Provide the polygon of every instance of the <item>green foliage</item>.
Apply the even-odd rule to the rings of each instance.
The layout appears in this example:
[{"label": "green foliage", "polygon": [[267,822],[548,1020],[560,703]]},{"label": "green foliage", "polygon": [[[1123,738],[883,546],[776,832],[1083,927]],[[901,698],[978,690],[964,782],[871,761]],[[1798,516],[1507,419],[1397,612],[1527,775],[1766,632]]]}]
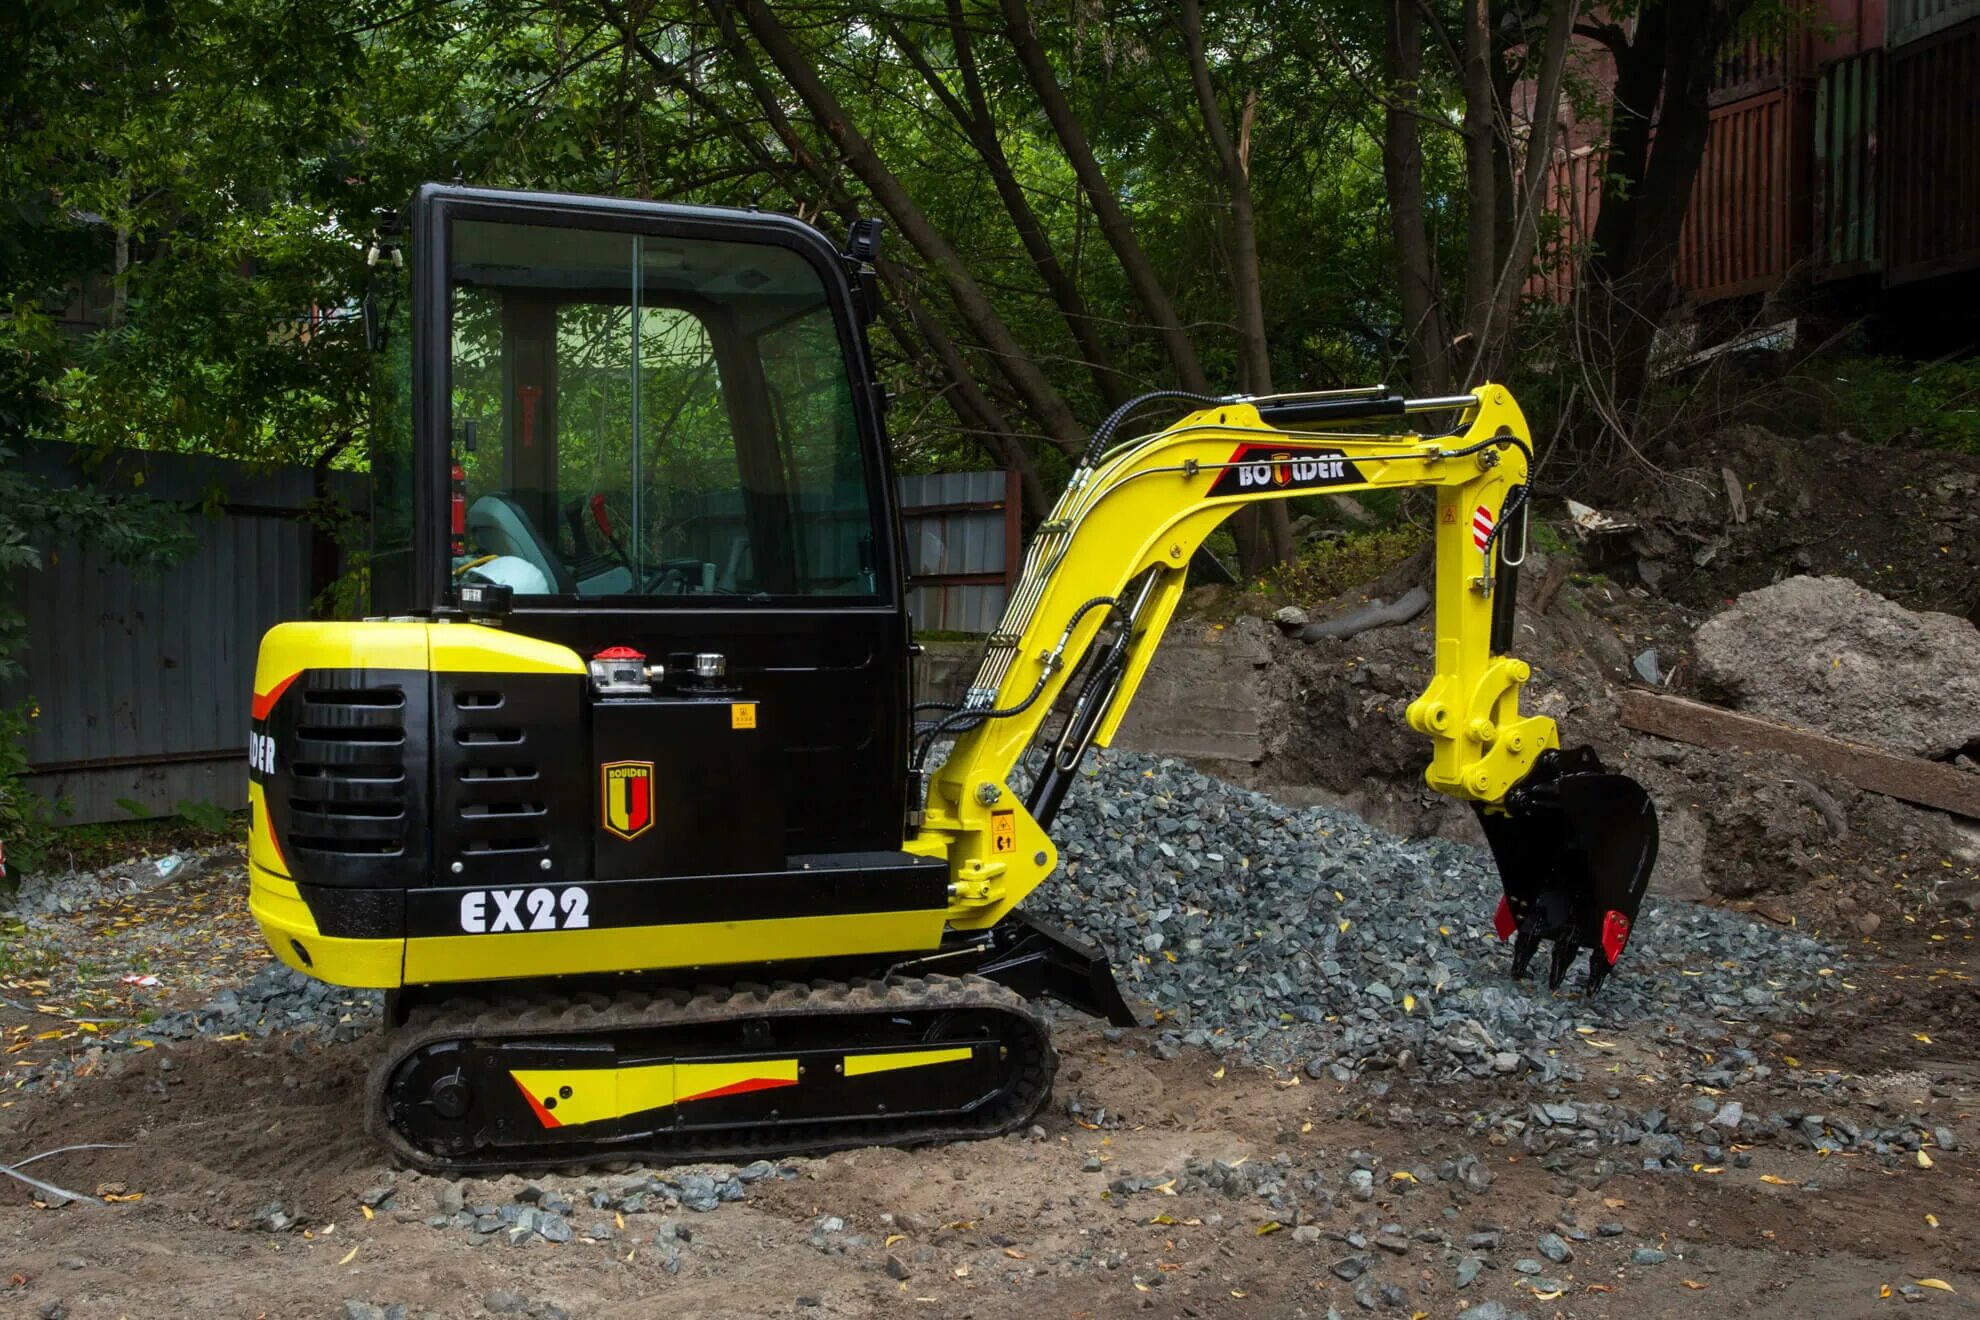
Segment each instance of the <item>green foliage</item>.
[{"label": "green foliage", "polygon": [[180,800],[176,805],[177,816],[195,828],[214,835],[224,835],[230,832],[233,818],[231,813],[208,800]]},{"label": "green foliage", "polygon": [[1924,445],[1980,456],[1980,359],[1938,361],[1921,366],[1889,358],[1859,356],[1822,364],[1843,426],[1859,438],[1878,444]]},{"label": "green foliage", "polygon": [[1306,548],[1295,563],[1277,569],[1256,588],[1264,594],[1296,603],[1317,604],[1376,578],[1410,557],[1428,542],[1423,530],[1407,525],[1352,532],[1320,541]]}]

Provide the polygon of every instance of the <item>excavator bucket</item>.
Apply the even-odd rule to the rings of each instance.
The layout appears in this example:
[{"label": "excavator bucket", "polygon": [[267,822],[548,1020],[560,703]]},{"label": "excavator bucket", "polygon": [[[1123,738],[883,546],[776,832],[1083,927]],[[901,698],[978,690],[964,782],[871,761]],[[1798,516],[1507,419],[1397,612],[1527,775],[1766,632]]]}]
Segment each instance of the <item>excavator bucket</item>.
[{"label": "excavator bucket", "polygon": [[1544,753],[1532,773],[1496,804],[1475,804],[1500,872],[1504,893],[1494,920],[1499,938],[1513,941],[1513,976],[1522,978],[1542,939],[1553,941],[1548,985],[1559,989],[1582,947],[1590,950],[1586,986],[1592,994],[1614,968],[1630,938],[1657,854],[1658,828],[1655,809],[1644,789],[1629,776],[1608,772],[1590,747]]}]

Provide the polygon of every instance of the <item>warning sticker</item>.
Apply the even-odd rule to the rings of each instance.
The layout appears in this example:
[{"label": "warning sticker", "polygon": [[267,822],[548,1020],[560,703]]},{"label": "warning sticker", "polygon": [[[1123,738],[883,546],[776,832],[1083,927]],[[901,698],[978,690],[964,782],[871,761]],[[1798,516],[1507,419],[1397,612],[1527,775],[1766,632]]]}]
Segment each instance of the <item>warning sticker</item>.
[{"label": "warning sticker", "polygon": [[1015,815],[1014,810],[993,811],[991,833],[993,854],[1002,854],[1014,852],[1017,846]]},{"label": "warning sticker", "polygon": [[731,707],[732,719],[732,729],[755,729],[757,725],[756,703],[736,703]]},{"label": "warning sticker", "polygon": [[1486,550],[1496,521],[1492,512],[1486,505],[1480,505],[1475,509],[1472,520],[1472,531],[1475,546],[1481,551]]}]

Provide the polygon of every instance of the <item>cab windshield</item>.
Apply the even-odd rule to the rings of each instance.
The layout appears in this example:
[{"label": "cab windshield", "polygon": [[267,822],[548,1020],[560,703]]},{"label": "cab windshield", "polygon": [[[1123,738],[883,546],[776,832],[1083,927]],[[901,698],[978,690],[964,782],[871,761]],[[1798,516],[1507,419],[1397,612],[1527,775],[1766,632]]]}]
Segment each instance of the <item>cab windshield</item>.
[{"label": "cab windshield", "polygon": [[875,594],[875,522],[844,352],[824,282],[810,260],[782,246],[459,219],[449,233],[450,421],[454,507],[451,547],[454,579],[506,583],[518,598],[686,598],[871,597]]}]

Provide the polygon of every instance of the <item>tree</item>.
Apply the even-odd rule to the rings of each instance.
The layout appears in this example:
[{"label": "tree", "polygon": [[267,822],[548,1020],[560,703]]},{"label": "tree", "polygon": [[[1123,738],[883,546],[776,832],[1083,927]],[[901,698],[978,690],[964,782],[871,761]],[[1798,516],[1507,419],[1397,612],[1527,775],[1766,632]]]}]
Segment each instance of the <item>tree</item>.
[{"label": "tree", "polygon": [[1594,400],[1595,423],[1578,428],[1584,448],[1599,434],[1627,428],[1647,383],[1655,334],[1678,297],[1675,276],[1678,242],[1703,154],[1709,120],[1709,95],[1717,58],[1757,1],[1749,0],[1642,0],[1633,31],[1616,21],[1584,22],[1577,30],[1606,46],[1616,63],[1611,130],[1599,214],[1590,251],[1579,272],[1574,317],[1580,356],[1605,363],[1609,370],[1591,377],[1608,395]]}]

